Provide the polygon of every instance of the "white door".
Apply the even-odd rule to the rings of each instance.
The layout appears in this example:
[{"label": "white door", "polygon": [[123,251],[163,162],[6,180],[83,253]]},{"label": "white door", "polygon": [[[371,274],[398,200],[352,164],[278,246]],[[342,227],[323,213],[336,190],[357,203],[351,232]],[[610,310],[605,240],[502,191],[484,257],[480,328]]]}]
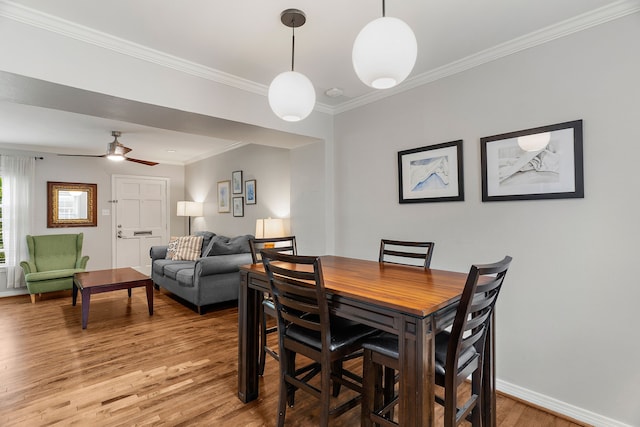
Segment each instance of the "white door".
[{"label": "white door", "polygon": [[115,268],[128,267],[135,267],[148,274],[150,270],[151,261],[149,255],[150,246],[166,244],[168,232],[168,210],[167,200],[168,178],[161,178],[130,176],[121,176],[113,175],[112,180],[113,198],[112,202],[114,207],[113,224],[115,244],[111,246],[116,249],[113,257]]}]

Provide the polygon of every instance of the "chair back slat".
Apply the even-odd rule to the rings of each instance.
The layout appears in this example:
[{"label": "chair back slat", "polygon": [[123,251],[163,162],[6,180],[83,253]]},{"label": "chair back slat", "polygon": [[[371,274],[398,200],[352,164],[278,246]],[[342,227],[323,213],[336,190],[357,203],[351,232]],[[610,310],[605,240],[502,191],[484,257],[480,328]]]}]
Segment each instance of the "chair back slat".
[{"label": "chair back slat", "polygon": [[459,355],[473,346],[477,354],[476,360],[482,354],[485,343],[488,326],[499,292],[512,259],[508,256],[494,264],[472,266],[465,285],[458,308],[452,329],[447,351],[447,358],[446,362],[447,370],[452,369],[453,376],[459,380],[466,377],[467,373],[471,371],[468,365],[458,366]]},{"label": "chair back slat", "polygon": [[[417,242],[381,239],[379,254],[379,262],[417,266],[419,265],[425,268],[429,268],[433,252],[434,242]],[[415,262],[420,259],[422,262]]]},{"label": "chair back slat", "polygon": [[295,236],[283,236],[285,237],[263,238],[253,238],[249,240],[249,243],[252,256],[253,264],[261,262],[261,257],[260,250],[269,248],[276,249],[280,252],[295,255],[297,254],[296,240]]}]

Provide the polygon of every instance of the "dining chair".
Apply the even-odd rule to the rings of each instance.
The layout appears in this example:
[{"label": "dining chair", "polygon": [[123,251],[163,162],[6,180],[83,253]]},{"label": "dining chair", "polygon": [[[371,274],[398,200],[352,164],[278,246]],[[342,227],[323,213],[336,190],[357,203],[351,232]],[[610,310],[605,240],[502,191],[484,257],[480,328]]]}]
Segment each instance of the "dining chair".
[{"label": "dining chair", "polygon": [[[330,418],[337,416],[356,406],[360,401],[362,389],[360,376],[343,368],[343,362],[362,350],[361,343],[366,337],[376,332],[375,328],[330,315],[328,302],[325,292],[321,261],[319,257],[283,254],[271,249],[266,249],[262,252],[262,259],[269,281],[276,307],[279,343],[280,385],[277,423],[280,427],[284,425],[287,404],[293,406],[296,389],[303,390],[320,400],[320,426],[327,426]],[[340,384],[354,391],[357,395],[331,409],[331,395],[337,396]],[[308,365],[296,367],[296,357],[299,353],[312,361]],[[309,381],[318,375],[320,376],[319,385]]]},{"label": "dining chair", "polygon": [[[276,319],[275,304],[272,297],[268,294],[264,292],[262,303],[261,320],[260,318],[261,325],[260,346],[258,372],[261,377],[264,373],[266,358],[266,354],[271,355],[275,360],[279,360],[278,352],[267,345],[267,335],[277,332],[277,326],[272,327],[268,327],[267,316]],[[286,237],[262,238],[254,238],[249,241],[253,264],[261,262],[261,257],[260,250],[267,248],[276,248],[280,252],[296,255],[297,251],[296,240],[295,236],[284,236]]]},{"label": "dining chair", "polygon": [[[484,350],[488,327],[496,301],[512,258],[507,256],[502,260],[493,264],[479,265],[472,265],[457,309],[451,332],[444,331],[435,335],[435,383],[444,388],[444,396],[436,396],[435,401],[444,407],[444,427],[458,426],[464,420],[470,421],[473,426],[481,426],[482,406],[481,402]],[[396,395],[389,399],[382,390],[390,389],[383,384],[383,367],[399,370],[398,340],[395,335],[386,333],[367,339],[363,344],[364,351],[363,368],[363,395],[361,419],[361,426],[383,425],[387,426],[398,425],[393,419],[393,407],[399,403],[399,396]],[[458,403],[458,387],[471,375],[471,395],[459,408]]]},{"label": "dining chair", "polygon": [[421,265],[425,268],[429,268],[435,244],[434,242],[416,242],[393,240],[385,239],[381,239],[379,254],[379,262],[383,262],[390,263],[408,265]]}]

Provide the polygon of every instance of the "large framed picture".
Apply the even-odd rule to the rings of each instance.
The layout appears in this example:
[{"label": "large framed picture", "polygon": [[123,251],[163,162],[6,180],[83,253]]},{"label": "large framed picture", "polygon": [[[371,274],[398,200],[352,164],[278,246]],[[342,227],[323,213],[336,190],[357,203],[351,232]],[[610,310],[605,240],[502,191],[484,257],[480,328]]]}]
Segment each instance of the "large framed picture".
[{"label": "large framed picture", "polygon": [[256,181],[255,179],[253,180],[246,180],[245,183],[245,194],[246,200],[245,202],[247,205],[256,204],[257,199],[255,198],[257,197],[256,190]]},{"label": "large framed picture", "polygon": [[230,189],[231,183],[229,180],[217,182],[218,213],[228,213],[231,211],[230,202]]},{"label": "large framed picture", "polygon": [[236,171],[232,172],[232,188],[233,194],[242,194],[243,190],[243,173],[240,169],[240,171]]},{"label": "large framed picture", "polygon": [[481,138],[482,201],[530,200],[541,199],[584,198],[583,167],[583,143],[582,120],[567,122]]},{"label": "large framed picture", "polygon": [[241,197],[233,197],[233,216],[236,217],[243,217],[244,215],[244,197],[240,196]]},{"label": "large framed picture", "polygon": [[462,140],[461,140],[407,150],[398,152],[399,199],[399,203],[416,203],[429,202],[464,201]]}]

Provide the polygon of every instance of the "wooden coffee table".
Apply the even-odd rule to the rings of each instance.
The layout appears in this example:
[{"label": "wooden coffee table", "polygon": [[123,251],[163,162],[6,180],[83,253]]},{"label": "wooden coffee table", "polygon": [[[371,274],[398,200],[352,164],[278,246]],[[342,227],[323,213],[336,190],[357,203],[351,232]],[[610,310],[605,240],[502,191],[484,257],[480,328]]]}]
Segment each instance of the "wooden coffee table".
[{"label": "wooden coffee table", "polygon": [[75,273],[74,277],[72,299],[72,306],[76,305],[78,289],[82,295],[82,329],[86,329],[88,320],[90,301],[90,296],[94,294],[118,290],[127,289],[129,298],[131,295],[131,289],[135,287],[146,287],[147,298],[149,314],[153,316],[153,282],[149,277],[131,268],[112,269]]}]

